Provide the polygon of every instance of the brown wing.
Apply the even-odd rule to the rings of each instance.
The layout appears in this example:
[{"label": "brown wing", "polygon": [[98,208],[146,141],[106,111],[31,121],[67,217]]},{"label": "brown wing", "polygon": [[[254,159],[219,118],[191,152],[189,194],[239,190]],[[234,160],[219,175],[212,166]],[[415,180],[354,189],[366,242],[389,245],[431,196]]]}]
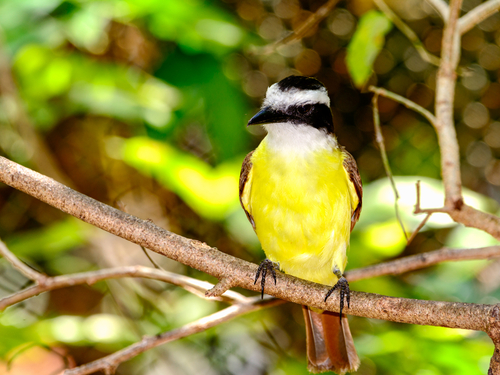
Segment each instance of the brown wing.
[{"label": "brown wing", "polygon": [[255,223],[253,218],[251,214],[247,210],[245,206],[243,201],[243,197],[245,186],[248,181],[249,175],[252,167],[251,158],[254,151],[251,151],[245,158],[243,162],[242,167],[240,174],[239,185],[239,195],[240,203],[245,212],[245,213],[253,228],[255,231]]},{"label": "brown wing", "polygon": [[362,206],[362,194],[363,190],[362,187],[362,183],[357,166],[356,162],[352,155],[343,148],[342,149],[345,156],[343,163],[343,165],[347,172],[350,180],[353,184],[358,197],[358,204],[354,210],[352,214],[351,221],[351,232],[359,218]]}]

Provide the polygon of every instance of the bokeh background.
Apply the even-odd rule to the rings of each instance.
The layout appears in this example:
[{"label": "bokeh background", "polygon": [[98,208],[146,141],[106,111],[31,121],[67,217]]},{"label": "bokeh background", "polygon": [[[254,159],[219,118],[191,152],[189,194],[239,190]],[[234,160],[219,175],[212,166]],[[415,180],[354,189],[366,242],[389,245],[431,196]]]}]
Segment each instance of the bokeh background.
[{"label": "bokeh background", "polygon": [[[338,139],[357,159],[365,188],[364,209],[352,236],[348,269],[445,247],[477,247],[495,244],[490,235],[455,225],[443,215],[434,215],[409,246],[394,213],[394,195],[388,183],[374,138],[369,83],[384,87],[433,110],[437,67],[423,60],[409,40],[395,27],[389,28],[368,84],[356,88],[346,66],[347,48],[361,17],[375,8],[371,0],[341,0],[329,16],[300,39],[284,45],[273,45],[299,26],[324,3],[316,0],[141,0],[1,0],[0,5],[0,154],[48,175],[85,194],[182,235],[205,242],[235,256],[257,263],[265,257],[238,202],[237,181],[242,159],[265,136],[262,129],[246,129],[245,124],[257,110],[269,85],[291,74],[315,76],[329,88]],[[172,329],[221,309],[224,305],[203,300],[179,288],[147,280],[124,279],[51,291],[0,313],[0,374],[55,374],[64,367],[97,359],[149,335]],[[306,374],[304,323],[300,306],[289,304],[239,318],[208,331],[150,351],[118,367],[117,374]],[[500,18],[498,13],[465,34],[454,107],[467,203],[496,214],[500,197]],[[0,236],[23,261],[51,276],[121,265],[152,264],[139,247],[76,220],[4,184],[0,188]],[[486,374],[493,347],[485,333],[408,325],[352,317],[351,328],[362,363],[358,374]],[[380,97],[379,106],[388,155],[401,197],[399,207],[407,233],[412,231],[424,217],[412,215],[416,181],[421,179],[424,207],[440,207],[443,201],[437,140],[433,129],[422,117],[389,100]],[[410,298],[486,303],[499,303],[500,261],[471,261],[445,264],[395,277],[381,277],[350,284],[356,290]],[[391,1],[387,4],[413,29],[429,52],[439,57],[443,23],[432,8],[423,0]],[[0,264],[0,296],[11,294],[29,283],[2,260]],[[149,254],[163,268],[212,282],[211,277],[155,254]],[[464,0],[464,12],[479,4],[480,0]]]}]

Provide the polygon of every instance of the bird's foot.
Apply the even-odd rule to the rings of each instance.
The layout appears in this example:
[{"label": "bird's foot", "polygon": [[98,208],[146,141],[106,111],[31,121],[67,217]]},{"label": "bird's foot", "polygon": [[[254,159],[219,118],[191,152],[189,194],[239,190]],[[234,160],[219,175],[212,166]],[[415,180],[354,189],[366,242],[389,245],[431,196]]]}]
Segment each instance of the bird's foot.
[{"label": "bird's foot", "polygon": [[261,298],[263,298],[264,292],[265,283],[267,272],[270,271],[272,276],[274,280],[275,286],[276,284],[276,275],[275,268],[276,266],[279,270],[279,264],[275,263],[268,259],[265,259],[265,260],[261,262],[258,268],[255,278],[254,285],[256,284],[258,280],[260,275],[261,275]]},{"label": "bird's foot", "polygon": [[335,290],[339,289],[340,291],[340,321],[342,318],[342,313],[344,306],[344,297],[345,299],[349,308],[350,306],[350,291],[349,284],[347,280],[344,276],[341,276],[338,280],[334,287],[329,290],[326,295],[324,299],[325,303],[328,298]]}]

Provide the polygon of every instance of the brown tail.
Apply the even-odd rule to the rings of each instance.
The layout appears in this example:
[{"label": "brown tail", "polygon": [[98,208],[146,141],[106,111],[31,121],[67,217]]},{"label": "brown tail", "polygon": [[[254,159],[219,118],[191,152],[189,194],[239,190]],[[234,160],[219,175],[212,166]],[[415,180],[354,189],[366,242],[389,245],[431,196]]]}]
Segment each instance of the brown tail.
[{"label": "brown tail", "polygon": [[303,305],[304,316],[306,325],[308,370],[313,373],[319,373],[329,371],[333,371],[341,375],[347,372],[353,372],[357,370],[359,366],[359,361],[349,327],[347,318],[344,314],[341,325],[339,315],[340,314],[326,311],[322,312],[316,312]]}]

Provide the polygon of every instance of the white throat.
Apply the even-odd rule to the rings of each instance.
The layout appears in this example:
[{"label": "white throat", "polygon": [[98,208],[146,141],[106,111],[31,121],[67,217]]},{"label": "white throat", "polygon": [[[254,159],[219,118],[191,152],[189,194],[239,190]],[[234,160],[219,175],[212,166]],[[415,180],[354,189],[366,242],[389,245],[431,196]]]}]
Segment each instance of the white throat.
[{"label": "white throat", "polygon": [[300,154],[306,154],[317,151],[327,149],[338,149],[337,139],[334,135],[307,125],[298,125],[287,123],[274,123],[263,125],[268,133],[265,139],[268,149],[273,151]]}]

